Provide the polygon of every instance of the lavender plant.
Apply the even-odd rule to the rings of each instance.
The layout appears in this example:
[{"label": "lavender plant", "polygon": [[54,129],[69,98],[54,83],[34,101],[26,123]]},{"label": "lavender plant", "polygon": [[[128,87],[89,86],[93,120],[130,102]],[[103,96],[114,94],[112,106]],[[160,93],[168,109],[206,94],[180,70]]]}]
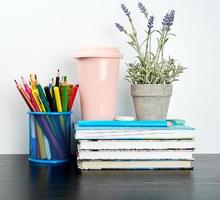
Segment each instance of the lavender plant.
[{"label": "lavender plant", "polygon": [[[127,72],[126,79],[133,84],[170,84],[174,81],[178,81],[178,77],[186,68],[177,63],[172,57],[164,58],[164,51],[165,45],[169,39],[170,36],[176,36],[171,33],[171,28],[173,24],[175,15],[175,11],[173,10],[167,12],[163,19],[162,23],[162,27],[158,30],[153,30],[154,22],[154,16],[149,16],[146,8],[142,2],[138,2],[138,7],[140,11],[146,19],[146,28],[145,32],[147,37],[141,42],[139,41],[136,29],[134,26],[130,11],[127,8],[123,3],[121,6],[122,10],[127,17],[131,27],[131,31],[128,31],[125,27],[118,23],[115,24],[116,28],[120,31],[124,33],[129,39],[128,43],[137,53],[135,61],[131,63],[126,64],[128,68],[127,67]],[[155,33],[159,34],[159,37],[157,37],[157,47],[154,52],[151,47],[152,41],[152,35]]]}]

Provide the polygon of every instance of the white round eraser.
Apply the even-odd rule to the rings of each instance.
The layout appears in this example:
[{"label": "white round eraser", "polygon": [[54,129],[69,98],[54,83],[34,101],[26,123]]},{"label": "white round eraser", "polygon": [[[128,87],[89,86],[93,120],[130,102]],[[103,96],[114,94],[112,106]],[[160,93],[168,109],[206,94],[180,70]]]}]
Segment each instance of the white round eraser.
[{"label": "white round eraser", "polygon": [[133,121],[134,119],[134,117],[132,116],[116,116],[115,119],[117,121]]}]

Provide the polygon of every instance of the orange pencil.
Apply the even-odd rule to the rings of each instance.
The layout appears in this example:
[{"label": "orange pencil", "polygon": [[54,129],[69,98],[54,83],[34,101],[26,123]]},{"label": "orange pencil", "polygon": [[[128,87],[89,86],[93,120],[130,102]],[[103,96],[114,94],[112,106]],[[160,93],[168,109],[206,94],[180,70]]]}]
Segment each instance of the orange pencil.
[{"label": "orange pencil", "polygon": [[74,85],[68,84],[68,101],[67,99],[68,104],[69,104],[71,97],[72,92],[74,87]]}]

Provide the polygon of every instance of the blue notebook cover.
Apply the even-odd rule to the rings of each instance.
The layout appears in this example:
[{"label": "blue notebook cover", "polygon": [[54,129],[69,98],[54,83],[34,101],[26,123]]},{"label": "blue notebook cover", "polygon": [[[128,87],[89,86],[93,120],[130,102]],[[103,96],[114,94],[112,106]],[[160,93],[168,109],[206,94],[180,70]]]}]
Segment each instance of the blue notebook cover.
[{"label": "blue notebook cover", "polygon": [[184,125],[176,125],[164,127],[129,127],[123,126],[125,127],[118,127],[120,126],[116,127],[117,126],[113,127],[106,126],[108,127],[102,126],[104,127],[100,126],[89,126],[91,127],[83,126],[78,126],[78,124],[75,125],[75,130],[195,130],[194,128]]},{"label": "blue notebook cover", "polygon": [[83,121],[79,121],[78,124],[79,127],[166,127],[168,126],[168,122],[166,120],[148,121],[137,120],[131,121],[96,121],[91,121],[81,120]]},{"label": "blue notebook cover", "polygon": [[172,119],[170,120],[147,120],[149,121],[143,120],[124,121],[119,121],[111,120],[113,121],[108,121],[102,120],[104,121],[92,120],[82,120],[78,122],[78,126],[81,127],[167,127],[173,125],[184,125],[186,121],[177,119]]}]

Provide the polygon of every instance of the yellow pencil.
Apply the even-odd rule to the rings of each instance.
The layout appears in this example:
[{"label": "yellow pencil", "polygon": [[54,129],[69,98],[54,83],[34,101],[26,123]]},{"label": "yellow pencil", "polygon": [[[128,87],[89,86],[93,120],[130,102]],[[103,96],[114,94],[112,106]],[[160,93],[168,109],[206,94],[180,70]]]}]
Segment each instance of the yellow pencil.
[{"label": "yellow pencil", "polygon": [[41,159],[46,159],[46,149],[44,141],[44,137],[45,137],[43,134],[43,132],[40,126],[36,123],[36,128],[38,136],[39,144],[40,151],[40,155]]},{"label": "yellow pencil", "polygon": [[58,112],[62,112],[61,97],[60,99],[59,87],[54,87],[55,101],[56,99],[57,110]]},{"label": "yellow pencil", "polygon": [[36,89],[35,82],[35,80],[33,74],[30,74],[30,82],[31,88],[32,90]]},{"label": "yellow pencil", "polygon": [[38,89],[36,89],[32,91],[33,96],[36,102],[38,107],[40,110],[40,112],[46,112],[45,108],[39,96],[39,94]]},{"label": "yellow pencil", "polygon": [[[62,108],[61,99],[59,91],[59,87],[53,87],[54,91],[55,98],[56,102],[57,110],[58,112],[62,112]],[[61,127],[63,132],[65,132],[64,120],[63,116],[59,116]]]}]

